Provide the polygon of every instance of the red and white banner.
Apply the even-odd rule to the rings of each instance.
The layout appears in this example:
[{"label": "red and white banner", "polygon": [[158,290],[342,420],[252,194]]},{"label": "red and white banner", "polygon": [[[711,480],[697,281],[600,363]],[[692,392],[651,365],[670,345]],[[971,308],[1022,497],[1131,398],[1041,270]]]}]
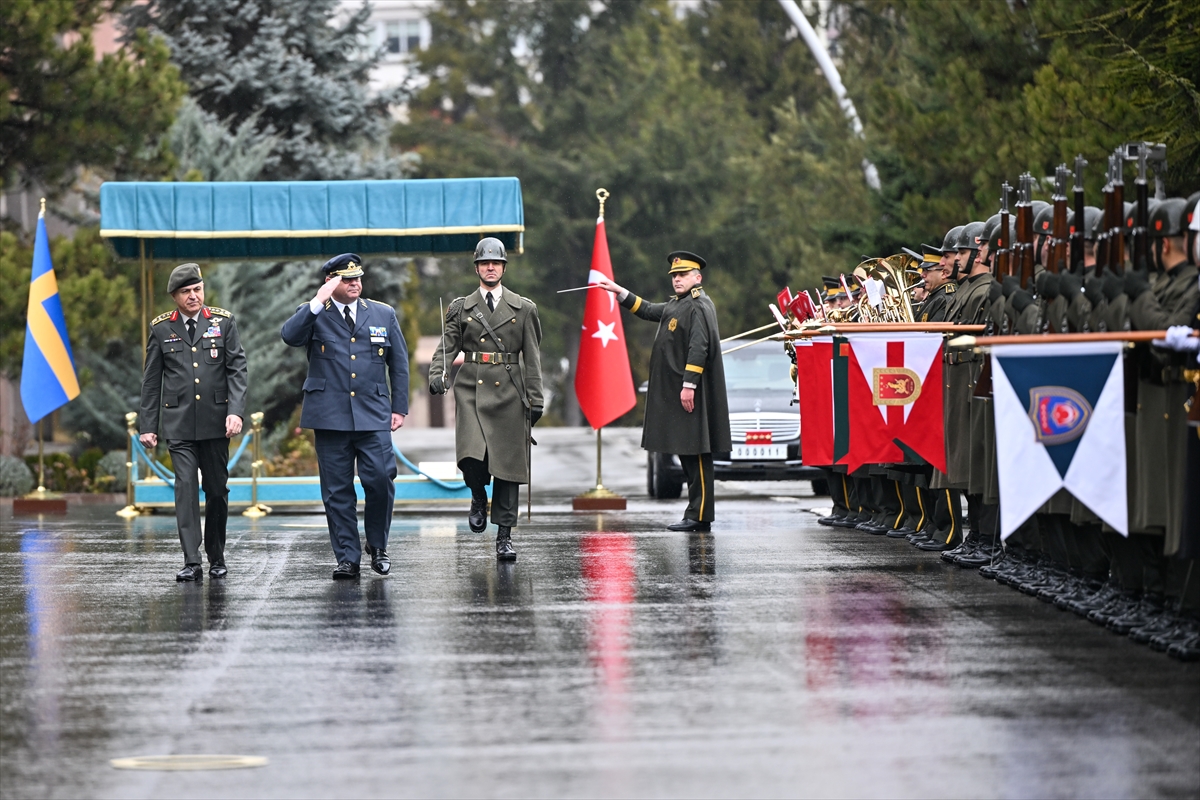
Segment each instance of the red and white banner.
[{"label": "red and white banner", "polygon": [[[598,429],[616,420],[636,405],[636,396],[623,329],[620,307],[614,294],[595,287],[588,290],[574,385],[580,407],[592,428]],[[603,217],[597,219],[591,268],[587,283],[593,285],[600,276],[613,280],[613,275]]]},{"label": "red and white banner", "polygon": [[865,333],[848,336],[850,362],[847,372],[849,428],[849,450],[843,462],[851,472],[863,464],[903,462],[905,458],[899,442],[941,471],[945,471],[946,462],[944,437],[942,359],[943,337],[939,334],[913,333]]}]

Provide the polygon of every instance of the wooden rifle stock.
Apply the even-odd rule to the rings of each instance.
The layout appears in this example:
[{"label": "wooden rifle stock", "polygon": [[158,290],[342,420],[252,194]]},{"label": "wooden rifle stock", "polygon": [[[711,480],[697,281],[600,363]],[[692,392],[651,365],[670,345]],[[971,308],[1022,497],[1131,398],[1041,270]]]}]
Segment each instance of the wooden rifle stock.
[{"label": "wooden rifle stock", "polygon": [[1011,257],[1011,243],[1009,239],[1010,220],[1009,203],[1009,194],[1012,187],[1005,181],[1002,185],[1002,205],[1000,211],[1000,231],[997,241],[998,246],[994,261],[994,271],[993,276],[996,280],[1000,280],[1012,274]]},{"label": "wooden rifle stock", "polygon": [[1028,290],[1033,283],[1034,267],[1034,251],[1033,220],[1031,211],[1032,177],[1028,173],[1021,175],[1020,182],[1017,222],[1017,253],[1021,288]]},{"label": "wooden rifle stock", "polygon": [[1148,227],[1148,187],[1146,179],[1146,169],[1147,165],[1145,150],[1141,148],[1138,163],[1138,175],[1135,184],[1136,207],[1134,211],[1135,216],[1131,234],[1132,260],[1134,268],[1148,273],[1150,262]]},{"label": "wooden rifle stock", "polygon": [[1052,229],[1049,264],[1046,265],[1048,270],[1054,273],[1066,272],[1067,266],[1068,231],[1067,226],[1067,198],[1065,194],[1065,185],[1067,169],[1064,163],[1056,169],[1055,184],[1055,193],[1053,197],[1053,206]]},{"label": "wooden rifle stock", "polygon": [[1123,274],[1125,267],[1124,224],[1124,199],[1123,162],[1118,155],[1114,160],[1114,175],[1112,199],[1113,216],[1109,228],[1109,235],[1110,265],[1117,269]]},{"label": "wooden rifle stock", "polygon": [[1075,158],[1074,185],[1074,218],[1070,236],[1070,262],[1072,271],[1082,273],[1084,267],[1085,203],[1085,194],[1083,180],[1083,170],[1087,167],[1087,162],[1080,154]]}]

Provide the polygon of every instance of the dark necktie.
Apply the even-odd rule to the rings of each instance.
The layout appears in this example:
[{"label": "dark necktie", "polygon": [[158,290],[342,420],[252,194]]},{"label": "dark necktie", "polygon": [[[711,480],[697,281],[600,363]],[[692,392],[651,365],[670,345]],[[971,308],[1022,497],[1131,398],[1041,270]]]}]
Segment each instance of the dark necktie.
[{"label": "dark necktie", "polygon": [[346,306],[344,309],[345,318],[348,325],[352,331],[354,327],[354,321],[349,306]]},{"label": "dark necktie", "polygon": [[196,339],[196,321],[193,319],[187,319],[187,326],[190,342],[194,343]]},{"label": "dark necktie", "polygon": [[494,312],[494,302],[492,293],[488,292],[486,293],[487,303],[490,312]]}]

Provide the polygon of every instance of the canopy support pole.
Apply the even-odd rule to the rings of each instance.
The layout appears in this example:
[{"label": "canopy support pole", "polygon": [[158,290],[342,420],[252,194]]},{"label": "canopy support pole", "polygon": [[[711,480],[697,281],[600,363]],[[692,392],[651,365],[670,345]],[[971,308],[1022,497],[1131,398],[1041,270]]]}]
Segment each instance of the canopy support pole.
[{"label": "canopy support pole", "polygon": [[139,239],[140,288],[141,300],[141,332],[143,363],[145,362],[145,356],[148,346],[149,321],[148,316],[149,305],[148,288],[148,280],[145,256],[145,239]]}]

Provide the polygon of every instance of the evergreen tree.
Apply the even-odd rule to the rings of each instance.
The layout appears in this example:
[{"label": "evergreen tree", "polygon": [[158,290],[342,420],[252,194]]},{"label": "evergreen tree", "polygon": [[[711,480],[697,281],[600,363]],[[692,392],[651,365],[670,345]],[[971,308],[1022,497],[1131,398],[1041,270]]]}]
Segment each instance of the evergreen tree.
[{"label": "evergreen tree", "polygon": [[105,14],[127,4],[124,0],[6,0],[0,11],[0,187],[22,178],[55,187],[70,179],[76,165],[113,168],[119,175],[158,169],[157,141],[169,125],[184,90],[176,69],[169,64],[164,43],[143,33],[132,37],[126,50],[96,60],[90,32]]},{"label": "evergreen tree", "polygon": [[390,120],[388,105],[397,98],[390,94],[370,95],[368,85],[369,72],[382,54],[366,52],[363,46],[370,9],[365,6],[341,22],[335,21],[341,5],[335,0],[158,0],[130,7],[124,21],[129,31],[147,28],[159,32],[169,44],[172,58],[198,107],[214,116],[232,133],[248,123],[258,136],[245,144],[255,148],[272,143],[262,178],[304,180],[402,176],[409,162],[389,157],[382,145]]}]

